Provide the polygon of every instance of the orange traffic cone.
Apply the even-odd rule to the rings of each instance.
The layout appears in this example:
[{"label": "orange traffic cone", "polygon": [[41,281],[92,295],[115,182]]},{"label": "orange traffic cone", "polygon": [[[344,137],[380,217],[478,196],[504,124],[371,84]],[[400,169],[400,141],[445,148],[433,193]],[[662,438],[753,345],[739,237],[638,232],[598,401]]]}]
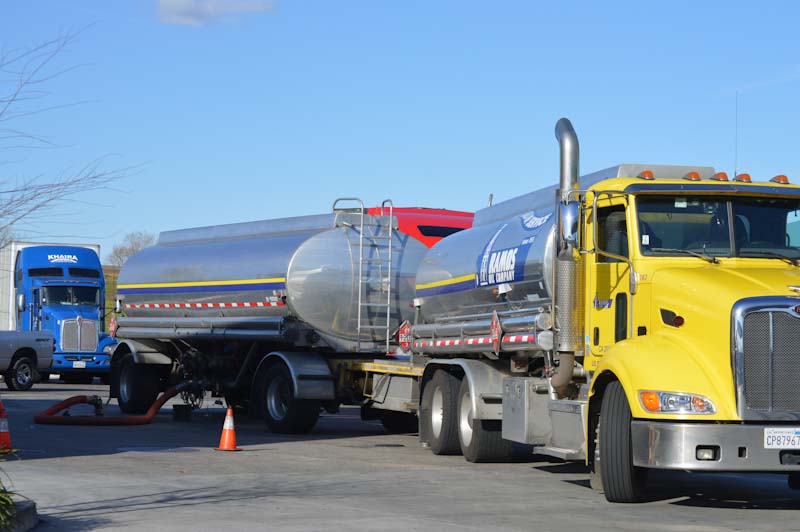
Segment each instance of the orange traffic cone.
[{"label": "orange traffic cone", "polygon": [[0,398],[0,453],[7,453],[12,452],[12,446],[8,422],[7,413]]},{"label": "orange traffic cone", "polygon": [[219,445],[215,450],[222,451],[240,451],[243,449],[236,447],[236,439],[234,425],[233,409],[228,407],[226,414]]}]

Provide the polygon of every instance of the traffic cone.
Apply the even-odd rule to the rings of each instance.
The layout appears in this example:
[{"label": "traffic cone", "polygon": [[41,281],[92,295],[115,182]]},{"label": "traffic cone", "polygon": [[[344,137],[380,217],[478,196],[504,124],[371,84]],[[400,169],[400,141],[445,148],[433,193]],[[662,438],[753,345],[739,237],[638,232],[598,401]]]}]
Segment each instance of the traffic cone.
[{"label": "traffic cone", "polygon": [[236,439],[234,425],[233,409],[228,407],[226,414],[219,445],[215,450],[222,451],[240,451],[243,449],[236,447]]},{"label": "traffic cone", "polygon": [[8,422],[7,413],[0,398],[0,453],[8,453],[12,452],[12,446]]}]

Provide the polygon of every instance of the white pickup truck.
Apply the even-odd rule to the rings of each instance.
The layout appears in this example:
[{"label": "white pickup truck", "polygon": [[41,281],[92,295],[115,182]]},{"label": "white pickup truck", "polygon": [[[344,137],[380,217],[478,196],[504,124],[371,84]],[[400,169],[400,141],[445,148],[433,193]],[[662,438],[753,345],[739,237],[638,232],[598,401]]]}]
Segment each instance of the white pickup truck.
[{"label": "white pickup truck", "polygon": [[28,391],[39,378],[41,369],[45,374],[50,367],[55,345],[51,331],[0,331],[0,372],[3,376],[8,389],[14,391]]}]

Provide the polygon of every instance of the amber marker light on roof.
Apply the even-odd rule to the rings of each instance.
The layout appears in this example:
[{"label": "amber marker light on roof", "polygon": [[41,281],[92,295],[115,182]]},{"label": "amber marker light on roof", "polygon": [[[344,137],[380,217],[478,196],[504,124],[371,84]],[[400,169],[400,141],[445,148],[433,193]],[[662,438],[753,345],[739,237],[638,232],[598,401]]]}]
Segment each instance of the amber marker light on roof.
[{"label": "amber marker light on roof", "polygon": [[697,172],[693,171],[688,173],[684,176],[684,179],[692,181],[700,181],[701,179],[700,174]]},{"label": "amber marker light on roof", "polygon": [[727,173],[723,172],[718,172],[713,175],[710,179],[716,181],[729,181],[729,179]]},{"label": "amber marker light on roof", "polygon": [[784,184],[789,184],[788,176],[784,175],[777,175],[770,180],[770,181],[775,183]]},{"label": "amber marker light on roof", "polygon": [[654,179],[654,175],[652,171],[648,170],[645,170],[638,174],[639,179],[640,178],[646,180],[652,180]]},{"label": "amber marker light on roof", "polygon": [[741,173],[743,174],[739,174],[734,177],[734,181],[740,182],[751,183],[751,179],[750,175],[746,173]]}]

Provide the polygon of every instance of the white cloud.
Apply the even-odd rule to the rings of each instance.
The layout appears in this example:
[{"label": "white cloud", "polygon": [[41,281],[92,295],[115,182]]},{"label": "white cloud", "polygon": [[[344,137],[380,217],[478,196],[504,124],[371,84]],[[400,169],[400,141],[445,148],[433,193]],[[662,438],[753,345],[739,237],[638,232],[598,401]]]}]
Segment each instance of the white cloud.
[{"label": "white cloud", "polygon": [[191,26],[201,26],[210,24],[230,15],[249,13],[257,13],[271,10],[273,3],[267,0],[157,0],[158,18],[162,23]]}]

